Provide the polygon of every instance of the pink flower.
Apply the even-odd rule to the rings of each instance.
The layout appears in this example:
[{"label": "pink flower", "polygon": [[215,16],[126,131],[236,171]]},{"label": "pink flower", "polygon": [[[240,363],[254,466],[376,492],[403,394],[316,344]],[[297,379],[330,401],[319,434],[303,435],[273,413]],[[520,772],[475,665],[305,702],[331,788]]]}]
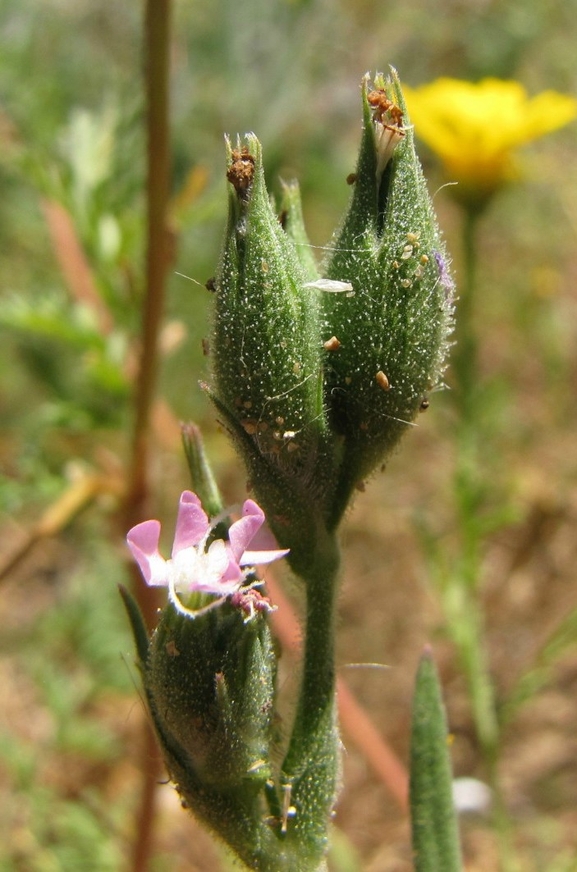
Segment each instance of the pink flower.
[{"label": "pink flower", "polygon": [[185,608],[179,601],[177,594],[204,593],[224,598],[238,591],[244,584],[250,568],[257,564],[267,564],[286,555],[288,550],[247,550],[265,520],[264,513],[252,499],[244,502],[241,518],[229,527],[229,540],[216,539],[207,547],[207,541],[214,527],[209,521],[198,497],[192,491],[183,491],[180,499],[171,559],[163,559],[158,549],[161,527],[158,520],[149,520],[132,527],[127,536],[127,542],[148,586],[168,586],[170,598],[179,611],[194,615],[199,613]]}]

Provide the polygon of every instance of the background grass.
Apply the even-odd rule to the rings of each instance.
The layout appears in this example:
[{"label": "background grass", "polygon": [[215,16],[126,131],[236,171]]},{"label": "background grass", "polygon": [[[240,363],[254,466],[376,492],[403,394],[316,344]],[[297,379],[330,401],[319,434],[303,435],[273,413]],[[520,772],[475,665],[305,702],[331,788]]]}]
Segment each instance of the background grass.
[{"label": "background grass", "polygon": [[[45,510],[81,474],[94,469],[109,479],[120,479],[129,448],[131,368],[143,282],[143,157],[140,6],[132,3],[4,0],[0,8],[0,238],[1,554],[7,560]],[[200,421],[228,503],[244,496],[245,479],[197,384],[208,371],[200,340],[209,334],[211,294],[176,273],[204,282],[214,271],[226,213],[223,134],[254,130],[262,141],[269,181],[299,177],[311,240],[324,246],[349,196],[345,178],[354,166],[360,119],[358,85],[364,72],[394,65],[413,86],[441,75],[515,77],[533,92],[549,88],[576,94],[577,3],[523,2],[363,2],[222,0],[175,4],[172,74],[174,267],[170,280],[164,355],[159,390],[176,417]],[[481,346],[483,473],[485,483],[482,592],[490,667],[504,721],[502,774],[520,869],[575,870],[577,666],[574,625],[577,496],[575,443],[577,170],[574,125],[524,151],[525,179],[496,197],[481,224],[477,329]],[[117,497],[110,487],[56,537],[42,540],[8,578],[0,591],[0,870],[117,870],[126,862],[138,787],[137,743],[140,706],[131,643],[115,586],[124,579],[124,549],[116,526]],[[397,751],[406,758],[412,682],[423,641],[434,639],[446,691],[456,773],[484,777],[466,692],[418,532],[425,525],[449,563],[455,547],[452,472],[455,454],[450,403],[440,392],[392,461],[359,498],[345,525],[346,572],[341,599],[340,662],[386,662],[390,671],[346,670],[346,677]],[[340,840],[333,869],[360,868],[375,872],[411,868],[406,826],[356,750],[345,757],[345,785],[337,820],[360,859],[345,859],[352,849]],[[65,206],[88,260],[99,295],[114,319],[108,331],[66,285],[47,227],[46,202]],[[217,869],[220,861],[209,839],[183,814],[169,788],[163,788],[155,869]],[[154,458],[155,512],[170,530],[178,493],[188,483],[181,451],[159,430]],[[483,819],[464,823],[469,869],[499,869],[493,832]],[[459,280],[460,214],[442,189],[434,196]],[[433,192],[442,184],[434,163],[421,149]]]}]

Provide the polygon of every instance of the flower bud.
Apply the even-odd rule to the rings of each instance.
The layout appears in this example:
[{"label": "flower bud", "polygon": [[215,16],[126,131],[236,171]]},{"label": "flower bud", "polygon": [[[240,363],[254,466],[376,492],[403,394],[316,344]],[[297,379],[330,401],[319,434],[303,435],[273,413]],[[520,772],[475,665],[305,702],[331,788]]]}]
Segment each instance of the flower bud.
[{"label": "flower bud", "polygon": [[333,250],[324,272],[329,279],[351,284],[351,294],[322,294],[322,325],[326,351],[325,370],[325,395],[330,406],[330,425],[346,440],[334,516],[340,517],[353,487],[385,459],[421,408],[427,392],[439,383],[452,327],[453,285],[447,270],[447,260],[427,189],[415,151],[399,82],[394,71],[388,82],[378,75],[371,90],[366,76],[363,85],[364,129],[354,181],[354,189],[347,215],[331,246]]},{"label": "flower bud", "polygon": [[242,611],[227,603],[193,619],[179,613],[169,604],[163,611],[157,628],[152,638],[148,657],[144,670],[144,683],[155,723],[161,736],[168,767],[172,772],[172,756],[193,773],[191,784],[179,783],[178,790],[193,807],[197,802],[195,791],[197,783],[223,791],[245,789],[250,793],[261,789],[270,775],[269,745],[271,736],[276,662],[267,621],[260,613],[246,623]]},{"label": "flower bud", "polygon": [[193,618],[180,612],[170,603],[162,611],[158,626],[149,643],[138,607],[128,592],[121,589],[137,645],[146,699],[167,769],[184,805],[230,845],[250,868],[262,868],[263,856],[275,856],[278,840],[267,820],[266,794],[272,790],[270,752],[273,724],[276,666],[276,657],[266,617],[258,608],[263,599],[255,592],[256,614],[246,621],[247,602],[250,592],[242,594],[239,603],[232,599]]},{"label": "flower bud", "polygon": [[[319,294],[307,287],[313,266],[297,256],[294,241],[283,229],[272,208],[265,185],[260,144],[254,135],[246,136],[246,146],[229,147],[227,177],[231,184],[228,227],[216,279],[216,307],[213,345],[215,388],[210,394],[247,465],[251,483],[280,545],[291,549],[289,560],[297,572],[315,548],[315,522],[331,479],[331,451],[322,394],[322,349],[318,324]],[[290,229],[300,234],[298,192],[294,188],[284,190]]]}]

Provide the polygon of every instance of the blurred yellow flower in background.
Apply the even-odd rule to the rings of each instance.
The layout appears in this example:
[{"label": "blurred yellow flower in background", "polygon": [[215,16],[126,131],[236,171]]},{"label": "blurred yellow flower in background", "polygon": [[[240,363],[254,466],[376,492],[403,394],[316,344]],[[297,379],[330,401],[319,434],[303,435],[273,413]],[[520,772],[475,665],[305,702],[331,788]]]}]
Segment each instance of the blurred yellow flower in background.
[{"label": "blurred yellow flower in background", "polygon": [[549,90],[530,98],[522,84],[516,81],[486,78],[476,83],[449,78],[440,78],[431,83],[414,89],[407,86],[403,88],[410,118],[416,133],[441,160],[448,178],[457,182],[456,196],[470,205],[481,206],[499,188],[518,174],[514,152],[519,146],[568,124],[577,114],[577,99]]}]

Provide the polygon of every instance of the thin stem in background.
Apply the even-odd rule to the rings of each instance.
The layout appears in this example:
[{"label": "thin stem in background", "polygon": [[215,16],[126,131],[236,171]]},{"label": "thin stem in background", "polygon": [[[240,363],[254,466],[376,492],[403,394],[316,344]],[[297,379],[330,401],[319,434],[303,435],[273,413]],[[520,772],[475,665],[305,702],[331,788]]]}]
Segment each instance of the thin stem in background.
[{"label": "thin stem in background", "polygon": [[452,368],[457,384],[457,400],[462,421],[467,421],[474,413],[474,402],[479,374],[478,369],[478,344],[475,326],[475,299],[477,282],[478,262],[477,253],[479,212],[465,208],[463,218],[462,248],[463,258],[463,269],[462,292],[459,299],[456,333],[456,344],[452,359]]},{"label": "thin stem in background", "polygon": [[461,655],[468,679],[478,735],[488,769],[495,789],[495,764],[499,735],[494,692],[488,666],[484,641],[484,616],[479,594],[479,588],[482,566],[482,535],[479,528],[478,515],[482,508],[485,485],[482,473],[480,412],[478,405],[480,394],[479,385],[481,378],[475,316],[475,299],[478,292],[478,238],[479,212],[467,208],[464,213],[463,234],[463,261],[464,267],[463,292],[460,302],[458,324],[458,342],[454,365],[457,382],[457,403],[459,418],[457,429],[457,461],[455,485],[461,553],[458,563],[460,577],[457,581],[463,588],[461,601],[465,611],[458,620],[466,628],[462,636]]},{"label": "thin stem in background", "polygon": [[170,168],[168,115],[169,59],[169,22],[170,0],[147,0],[145,18],[145,62],[147,150],[147,220],[146,285],[143,306],[142,332],[135,392],[135,413],[126,505],[127,519],[129,526],[145,517],[145,502],[148,496],[148,465],[151,410],[155,391],[159,356],[158,340],[164,309],[166,277],[169,261],[169,233],[167,225]]},{"label": "thin stem in background", "polygon": [[457,451],[455,478],[455,492],[461,553],[456,576],[453,581],[460,589],[460,614],[453,615],[453,637],[458,646],[461,660],[466,675],[477,733],[493,795],[493,821],[498,841],[503,872],[516,872],[517,868],[512,841],[511,825],[503,795],[498,770],[500,734],[494,688],[488,662],[485,640],[485,616],[479,590],[482,567],[482,537],[478,517],[483,505],[486,483],[483,475],[481,410],[479,404],[484,402],[480,388],[479,350],[475,320],[475,304],[478,291],[478,232],[480,211],[465,208],[463,227],[463,291],[459,304],[456,352],[452,361],[456,381]]},{"label": "thin stem in background", "polygon": [[[169,62],[170,0],[145,0],[144,46],[147,148],[147,230],[146,271],[141,343],[134,399],[135,408],[131,458],[129,463],[123,532],[147,517],[149,450],[152,410],[158,366],[158,339],[164,309],[166,277],[169,260],[169,234],[167,224],[170,170],[169,105]],[[156,786],[161,770],[161,759],[148,721],[144,719],[141,752],[142,791],[136,820],[133,849],[130,864],[131,872],[145,872],[149,867],[153,842]],[[129,564],[133,590],[147,625],[152,626],[158,606],[157,590],[144,586],[136,565]]]},{"label": "thin stem in background", "polygon": [[99,331],[107,337],[115,327],[113,316],[99,291],[85,253],[79,239],[71,214],[63,205],[55,200],[41,199],[41,205],[46,221],[54,254],[73,300],[88,307],[96,317]]}]

